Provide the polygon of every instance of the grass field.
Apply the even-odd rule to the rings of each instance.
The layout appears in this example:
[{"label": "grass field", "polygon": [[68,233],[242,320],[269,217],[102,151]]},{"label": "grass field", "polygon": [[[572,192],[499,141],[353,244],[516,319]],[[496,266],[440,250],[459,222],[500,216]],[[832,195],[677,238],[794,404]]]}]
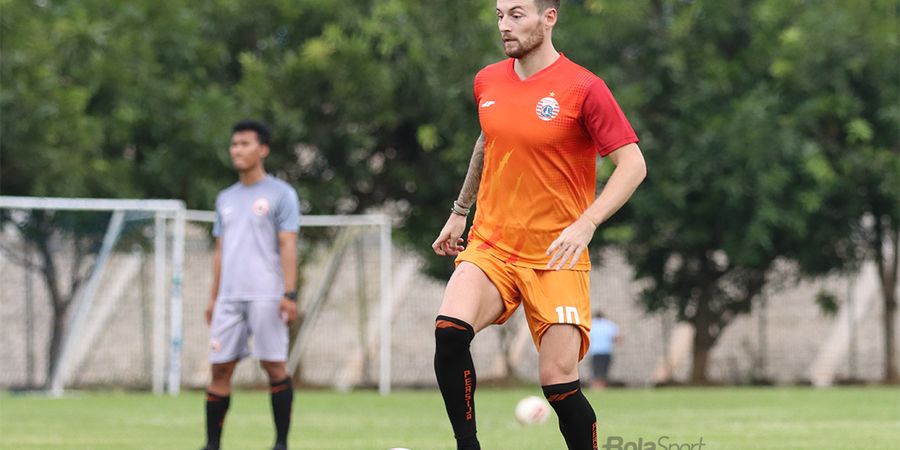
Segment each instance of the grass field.
[{"label": "grass field", "polygon": [[[703,439],[703,450],[742,449],[900,449],[900,390],[893,388],[872,388],[803,389],[799,388],[715,388],[711,389],[613,390],[588,395],[598,414],[601,449],[610,435],[621,436],[626,443],[639,441],[659,443],[662,436],[670,437],[655,449],[685,449]],[[203,444],[203,393],[189,392],[177,397],[155,397],[146,394],[101,392],[97,393],[75,393],[60,399],[31,395],[0,394],[0,449],[197,449]],[[402,391],[383,398],[372,392],[337,393],[328,391],[299,391],[295,398],[294,422],[290,438],[292,450],[384,450],[394,446],[419,450],[451,450],[455,448],[439,394],[434,391]],[[517,399],[540,392],[535,389],[479,389],[476,399],[480,439],[485,450],[534,450],[565,449],[553,416],[544,426],[524,427],[515,422],[512,412]],[[234,393],[223,439],[224,450],[268,450],[273,435],[267,392],[243,391]]]}]

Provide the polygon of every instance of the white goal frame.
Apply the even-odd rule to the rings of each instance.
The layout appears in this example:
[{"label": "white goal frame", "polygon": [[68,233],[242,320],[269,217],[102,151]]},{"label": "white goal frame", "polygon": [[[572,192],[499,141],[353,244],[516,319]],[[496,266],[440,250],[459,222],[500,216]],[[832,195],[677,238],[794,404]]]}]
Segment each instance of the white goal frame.
[{"label": "white goal frame", "polygon": [[[152,362],[152,391],[158,395],[163,393],[163,379],[166,378],[166,387],[169,394],[176,395],[180,392],[180,373],[182,334],[181,318],[184,245],[185,205],[181,200],[151,200],[29,197],[0,196],[0,208],[10,209],[88,211],[104,211],[113,213],[95,268],[102,268],[120,231],[124,212],[130,211],[154,212],[154,264],[155,268],[154,289],[154,318],[152,326],[153,343]],[[50,394],[61,397],[70,375],[72,347],[79,335],[92,303],[99,281],[98,270],[94,270],[87,283],[74,301],[57,361],[57,369],[50,381]],[[171,323],[169,341],[169,368],[167,377],[165,377],[165,317],[166,229],[168,218],[174,218],[174,228],[171,259],[172,267],[172,281],[169,299]]]},{"label": "white goal frame", "polygon": [[[379,335],[379,374],[378,387],[380,395],[388,395],[391,390],[391,345],[393,308],[392,231],[392,221],[389,215],[382,214],[366,214],[362,215],[300,215],[300,227],[359,226],[371,226],[378,227],[379,233]],[[215,212],[210,211],[188,210],[185,214],[188,221],[212,223],[215,221]]]},{"label": "white goal frame", "polygon": [[[0,196],[0,209],[92,211],[104,211],[113,213],[96,266],[102,267],[118,236],[125,211],[154,212],[154,263],[155,267],[152,372],[152,392],[158,396],[164,392],[174,395],[180,394],[183,330],[183,285],[185,246],[185,226],[187,221],[213,223],[216,215],[211,211],[187,210],[182,200],[67,198]],[[379,302],[380,306],[379,355],[380,365],[378,385],[380,394],[387,395],[391,390],[392,282],[392,219],[386,214],[367,214],[363,215],[300,215],[300,227],[355,226],[373,226],[379,229]],[[56,373],[50,383],[52,395],[61,396],[70,374],[72,346],[80,334],[99,281],[93,274],[72,304],[72,310],[62,342]],[[167,228],[169,220],[173,222],[171,258],[172,270],[169,298],[169,316],[170,320],[167,359],[165,348],[165,303],[167,247]]]}]

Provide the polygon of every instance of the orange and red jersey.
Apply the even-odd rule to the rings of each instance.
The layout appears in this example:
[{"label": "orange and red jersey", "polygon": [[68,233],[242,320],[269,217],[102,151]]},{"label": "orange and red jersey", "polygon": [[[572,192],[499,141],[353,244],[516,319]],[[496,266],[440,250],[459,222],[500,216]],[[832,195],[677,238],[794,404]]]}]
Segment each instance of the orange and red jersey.
[{"label": "orange and red jersey", "polygon": [[[554,63],[525,80],[520,80],[514,69],[514,59],[508,59],[485,67],[476,75],[474,87],[481,127],[486,139],[483,171],[477,199],[477,211],[469,236],[469,246],[485,250],[511,264],[542,269],[550,259],[545,252],[550,243],[585,211],[595,198],[597,153],[603,156],[627,144],[638,142],[638,138],[604,82],[594,74],[561,55]],[[589,270],[590,262],[586,251],[576,265],[575,270]]]}]

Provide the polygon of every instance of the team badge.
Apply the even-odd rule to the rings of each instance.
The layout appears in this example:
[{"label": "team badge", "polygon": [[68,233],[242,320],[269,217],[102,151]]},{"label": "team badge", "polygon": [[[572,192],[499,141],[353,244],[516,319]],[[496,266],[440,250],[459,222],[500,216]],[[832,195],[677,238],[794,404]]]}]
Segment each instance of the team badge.
[{"label": "team badge", "polygon": [[560,106],[557,100],[552,97],[544,97],[538,101],[536,108],[536,112],[539,118],[545,121],[549,121],[557,117],[560,110]]},{"label": "team badge", "polygon": [[222,344],[220,340],[215,339],[211,339],[209,343],[209,351],[213,353],[217,353],[221,351]]},{"label": "team badge", "polygon": [[269,202],[264,198],[258,198],[254,203],[252,207],[252,211],[258,216],[262,216],[266,214],[269,210]]}]

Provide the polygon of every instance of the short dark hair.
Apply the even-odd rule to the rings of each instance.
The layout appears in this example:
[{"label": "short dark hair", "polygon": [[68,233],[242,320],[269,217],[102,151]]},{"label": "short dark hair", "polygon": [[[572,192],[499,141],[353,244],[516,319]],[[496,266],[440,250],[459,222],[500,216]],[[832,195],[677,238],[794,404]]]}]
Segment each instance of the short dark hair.
[{"label": "short dark hair", "polygon": [[254,131],[256,134],[260,144],[268,146],[270,143],[271,135],[269,127],[265,124],[259,121],[248,119],[237,122],[233,127],[232,134],[244,131]]},{"label": "short dark hair", "polygon": [[549,8],[555,8],[559,12],[561,0],[535,0],[535,3],[538,9],[538,11],[542,12]]}]

